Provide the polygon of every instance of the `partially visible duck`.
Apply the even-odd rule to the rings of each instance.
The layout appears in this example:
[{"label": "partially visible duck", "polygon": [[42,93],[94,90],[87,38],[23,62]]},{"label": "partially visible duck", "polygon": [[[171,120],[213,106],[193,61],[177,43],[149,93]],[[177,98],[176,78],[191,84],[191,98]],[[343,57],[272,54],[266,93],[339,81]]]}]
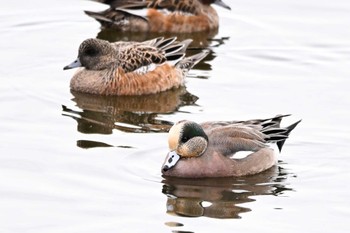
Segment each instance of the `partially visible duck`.
[{"label": "partially visible duck", "polygon": [[[289,115],[278,115],[272,118],[243,121],[221,121],[207,122],[200,124],[190,121],[181,121],[176,124],[170,129],[168,141],[170,151],[167,156],[162,168],[163,175],[168,176],[191,178],[214,177],[244,176],[256,174],[266,170],[275,165],[276,161],[276,152],[267,144],[272,143],[277,143],[280,152],[283,145],[290,133],[300,122],[300,120],[287,127],[280,127],[281,119]],[[234,158],[234,154],[241,151],[250,151],[251,153],[246,157],[239,159]]]},{"label": "partially visible duck", "polygon": [[178,87],[184,85],[184,79],[188,71],[208,54],[209,50],[204,50],[197,54],[185,58],[185,52],[191,40],[186,40],[179,43],[174,36],[173,38],[158,38],[142,42],[118,42],[112,43],[98,39],[88,39],[82,42],[79,48],[78,57],[73,63],[64,67],[65,70],[77,67],[82,67],[76,72],[71,80],[70,87],[73,91],[103,95],[137,95],[152,94]]},{"label": "partially visible duck", "polygon": [[[148,0],[96,0],[96,1],[109,4],[110,8],[101,12],[97,12],[85,11],[86,14],[94,18],[101,23],[102,28],[111,28],[122,31],[133,31],[137,32],[141,31],[158,32],[187,33],[206,31],[217,30],[219,26],[219,18],[217,12],[210,4],[215,4],[230,10],[230,7],[221,0]],[[140,9],[144,9],[146,11],[140,11]]]}]

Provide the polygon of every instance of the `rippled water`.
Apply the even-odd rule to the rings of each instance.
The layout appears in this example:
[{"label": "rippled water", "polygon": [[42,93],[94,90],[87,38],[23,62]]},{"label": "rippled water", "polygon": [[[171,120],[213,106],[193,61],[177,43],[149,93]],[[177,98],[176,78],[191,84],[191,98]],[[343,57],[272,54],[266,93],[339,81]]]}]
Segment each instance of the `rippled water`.
[{"label": "rippled water", "polygon": [[[138,97],[99,97],[69,92],[69,81],[74,71],[62,71],[63,67],[75,59],[80,42],[90,36],[111,40],[128,39],[143,40],[144,35],[121,35],[106,31],[100,32],[98,23],[84,14],[82,10],[99,10],[105,8],[100,4],[88,1],[34,1],[6,2],[0,9],[1,54],[0,117],[0,232],[227,232],[232,231],[257,232],[346,232],[350,231],[349,178],[350,159],[347,151],[349,143],[350,89],[350,2],[345,0],[325,1],[226,1],[232,8],[232,12],[217,8],[221,17],[220,31],[211,35],[194,35],[193,49],[210,47],[211,55],[190,72],[185,88],[142,98]],[[272,116],[281,113],[292,113],[286,124],[302,118],[302,122],[295,130],[283,149],[278,166],[254,177],[196,180],[166,179],[161,176],[160,167],[167,151],[166,132],[173,122],[183,119],[191,119],[199,122],[209,120],[237,120]]]}]

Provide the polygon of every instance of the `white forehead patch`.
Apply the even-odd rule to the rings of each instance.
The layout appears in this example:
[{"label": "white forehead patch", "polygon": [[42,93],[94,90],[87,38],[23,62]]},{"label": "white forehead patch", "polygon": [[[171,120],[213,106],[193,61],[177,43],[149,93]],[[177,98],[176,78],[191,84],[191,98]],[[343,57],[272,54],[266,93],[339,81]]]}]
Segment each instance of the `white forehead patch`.
[{"label": "white forehead patch", "polygon": [[168,145],[170,150],[174,150],[176,149],[178,145],[179,139],[181,133],[182,127],[183,124],[180,122],[178,122],[170,128],[168,135]]},{"label": "white forehead patch", "polygon": [[167,156],[163,166],[163,171],[166,171],[170,169],[175,166],[178,161],[180,160],[180,156],[174,151],[170,151]]}]

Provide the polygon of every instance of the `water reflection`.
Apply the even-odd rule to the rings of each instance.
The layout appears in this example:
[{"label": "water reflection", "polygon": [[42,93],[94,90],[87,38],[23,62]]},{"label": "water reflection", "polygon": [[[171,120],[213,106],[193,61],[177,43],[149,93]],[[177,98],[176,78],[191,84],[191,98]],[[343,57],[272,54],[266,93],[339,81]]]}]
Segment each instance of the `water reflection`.
[{"label": "water reflection", "polygon": [[204,216],[212,218],[241,218],[239,214],[252,211],[252,209],[240,206],[240,204],[256,201],[253,198],[258,195],[278,195],[282,194],[293,189],[287,188],[285,181],[290,174],[283,168],[275,165],[274,167],[262,173],[256,175],[244,177],[217,178],[197,179],[186,179],[167,177],[162,181],[164,183],[162,192],[167,195],[167,213],[181,216],[192,217],[197,217]]},{"label": "water reflection", "polygon": [[190,93],[183,87],[156,94],[141,96],[101,96],[82,93],[72,91],[74,98],[72,99],[82,111],[76,110],[63,106],[63,115],[70,117],[78,122],[77,130],[82,133],[89,134],[93,133],[104,134],[111,134],[114,128],[120,130],[127,132],[141,133],[146,132],[167,132],[173,123],[169,121],[157,119],[158,114],[171,114],[179,110],[180,107],[188,105],[194,105],[198,98]]},{"label": "water reflection", "polygon": [[77,146],[81,148],[87,148],[85,149],[89,148],[102,147],[112,147],[114,146],[103,142],[102,142],[87,140],[78,140],[77,142]]}]

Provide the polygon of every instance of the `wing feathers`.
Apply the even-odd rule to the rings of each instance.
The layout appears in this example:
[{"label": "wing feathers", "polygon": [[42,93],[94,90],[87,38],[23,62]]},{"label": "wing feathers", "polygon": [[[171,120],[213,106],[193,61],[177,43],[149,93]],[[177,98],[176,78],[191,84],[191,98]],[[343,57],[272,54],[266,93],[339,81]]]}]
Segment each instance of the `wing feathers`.
[{"label": "wing feathers", "polygon": [[177,63],[180,60],[185,56],[185,52],[189,43],[193,40],[185,40],[181,42],[176,41],[176,37],[166,38],[160,37],[152,40],[147,41],[143,42],[129,42],[129,44],[125,43],[121,46],[115,45],[115,47],[118,51],[118,65],[122,67],[126,73],[135,71],[136,70],[140,71],[141,69],[144,74],[151,67],[155,68],[155,65],[159,65],[169,61],[173,64]]},{"label": "wing feathers", "polygon": [[280,123],[283,118],[290,115],[277,115],[276,117],[264,119],[258,119],[245,121],[217,122],[207,122],[202,125],[209,137],[209,142],[225,155],[228,156],[242,150],[255,151],[268,146],[268,143],[276,143],[280,151],[285,141],[288,137],[291,131],[299,124],[301,120],[287,127],[283,128],[280,127]]}]

